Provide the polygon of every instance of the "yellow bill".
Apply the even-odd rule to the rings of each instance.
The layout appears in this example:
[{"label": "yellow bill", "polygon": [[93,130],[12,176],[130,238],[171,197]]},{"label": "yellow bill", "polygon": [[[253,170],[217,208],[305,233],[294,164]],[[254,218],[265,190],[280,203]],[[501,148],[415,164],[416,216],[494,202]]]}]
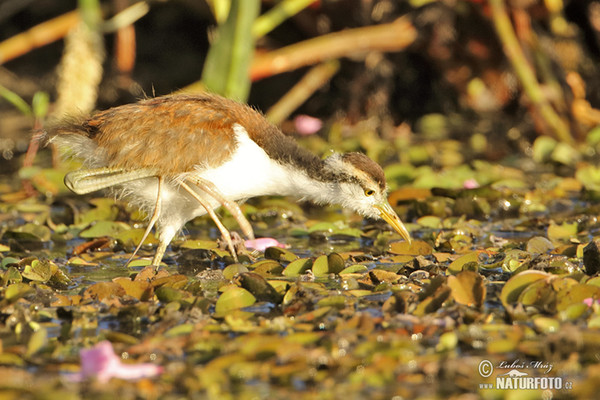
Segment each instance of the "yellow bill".
[{"label": "yellow bill", "polygon": [[385,202],[386,203],[377,204],[374,206],[380,213],[381,218],[391,225],[397,233],[398,232],[410,245],[411,241],[411,238],[409,233],[405,226],[398,216],[389,203]]}]

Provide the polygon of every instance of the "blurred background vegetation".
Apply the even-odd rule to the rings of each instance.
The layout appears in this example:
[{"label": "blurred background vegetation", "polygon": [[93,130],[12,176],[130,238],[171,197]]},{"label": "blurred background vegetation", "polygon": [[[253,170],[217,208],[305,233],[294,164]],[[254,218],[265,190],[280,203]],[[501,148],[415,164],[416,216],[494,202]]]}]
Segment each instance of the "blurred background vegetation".
[{"label": "blurred background vegetation", "polygon": [[25,154],[33,132],[52,119],[122,104],[144,97],[183,91],[211,90],[252,104],[289,133],[304,132],[296,116],[314,116],[323,128],[306,144],[319,152],[329,145],[345,150],[361,150],[384,163],[403,160],[416,165],[432,157],[398,151],[416,142],[452,139],[464,144],[458,162],[468,159],[470,152],[490,160],[499,160],[516,153],[531,154],[536,137],[546,138],[538,147],[538,159],[552,153],[559,143],[569,148],[556,157],[570,158],[573,150],[594,158],[600,135],[600,75],[597,68],[600,55],[600,1],[584,0],[217,0],[163,0],[140,2],[132,0],[4,0],[0,5],[0,167],[3,173],[12,173],[25,162]]}]

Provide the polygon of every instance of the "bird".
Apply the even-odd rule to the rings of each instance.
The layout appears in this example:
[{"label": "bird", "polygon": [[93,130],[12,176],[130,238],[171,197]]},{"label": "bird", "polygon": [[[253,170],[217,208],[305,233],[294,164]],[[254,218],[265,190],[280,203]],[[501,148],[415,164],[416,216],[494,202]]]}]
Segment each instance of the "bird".
[{"label": "bird", "polygon": [[254,239],[253,229],[237,203],[253,197],[272,195],[290,196],[302,201],[309,201],[319,205],[338,204],[365,217],[384,220],[407,241],[412,241],[409,232],[387,200],[387,185],[384,173],[379,164],[360,152],[335,153],[323,159],[304,148],[265,118],[262,113],[248,105],[208,92],[197,94],[173,94],[149,98],[100,111],[86,117],[68,118],[47,129],[47,142],[55,145],[67,156],[81,160],[82,168],[65,174],[64,183],[72,192],[82,195],[103,189],[111,189],[130,204],[144,211],[149,217],[148,225],[141,240],[129,260],[133,259],[154,226],[159,241],[151,264],[158,268],[171,241],[187,222],[206,213],[212,218],[233,257],[238,261],[231,234],[214,211],[222,206],[232,214],[244,235],[249,239]]}]

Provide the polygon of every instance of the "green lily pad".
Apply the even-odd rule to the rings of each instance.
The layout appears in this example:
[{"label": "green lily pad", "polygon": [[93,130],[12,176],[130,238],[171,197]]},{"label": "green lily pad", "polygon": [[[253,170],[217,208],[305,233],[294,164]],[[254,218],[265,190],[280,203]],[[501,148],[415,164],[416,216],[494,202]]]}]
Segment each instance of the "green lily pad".
[{"label": "green lily pad", "polygon": [[298,256],[288,250],[282,248],[276,247],[270,247],[265,250],[264,257],[268,259],[279,261],[284,261],[291,262],[299,258]]},{"label": "green lily pad", "polygon": [[284,270],[283,266],[279,262],[272,260],[262,260],[254,264],[249,268],[254,272],[265,277],[280,276]]},{"label": "green lily pad", "polygon": [[523,290],[533,283],[543,279],[552,279],[552,275],[541,271],[530,270],[519,273],[508,280],[502,289],[500,296],[500,299],[505,306],[514,304],[518,299]]},{"label": "green lily pad", "polygon": [[449,264],[448,268],[448,272],[452,274],[457,274],[464,270],[478,270],[479,258],[481,251],[474,251],[461,256]]},{"label": "green lily pad", "polygon": [[256,297],[247,290],[237,286],[229,286],[220,296],[217,300],[215,307],[215,311],[217,315],[223,315],[236,310],[253,305],[256,301]]},{"label": "green lily pad", "polygon": [[365,265],[359,264],[355,264],[343,269],[339,274],[342,275],[360,273],[364,273],[368,271],[368,269]]},{"label": "green lily pad", "polygon": [[315,276],[326,276],[330,274],[339,274],[344,268],[344,263],[343,259],[338,253],[332,253],[327,256],[323,255],[318,257],[314,262],[312,267],[312,271]]},{"label": "green lily pad", "polygon": [[242,287],[247,290],[259,301],[264,301],[276,304],[280,303],[283,297],[280,293],[276,291],[264,277],[254,272],[244,272],[246,273],[241,273],[237,279]]},{"label": "green lily pad", "polygon": [[84,230],[80,233],[80,237],[85,238],[92,238],[101,237],[105,236],[113,238],[126,231],[131,229],[130,226],[122,222],[114,221],[107,221],[101,220],[96,223],[90,227]]},{"label": "green lily pad", "polygon": [[548,237],[551,241],[555,242],[562,241],[566,241],[576,236],[578,231],[578,222],[571,222],[573,223],[566,222],[561,224],[557,224],[552,222],[548,228]]},{"label": "green lily pad", "polygon": [[31,265],[26,265],[22,273],[21,274],[23,277],[33,281],[46,282],[52,277],[52,271],[50,262],[46,261],[41,261],[36,259],[32,261]]},{"label": "green lily pad", "polygon": [[283,271],[283,275],[289,277],[294,277],[302,275],[307,271],[310,270],[313,264],[312,260],[307,258],[299,258],[289,263]]}]

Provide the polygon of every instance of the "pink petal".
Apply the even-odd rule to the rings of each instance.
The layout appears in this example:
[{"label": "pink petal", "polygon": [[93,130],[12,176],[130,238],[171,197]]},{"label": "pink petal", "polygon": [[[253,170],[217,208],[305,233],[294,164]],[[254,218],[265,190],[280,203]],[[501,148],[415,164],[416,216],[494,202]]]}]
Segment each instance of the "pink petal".
[{"label": "pink petal", "polygon": [[298,115],[294,120],[295,128],[297,132],[301,135],[311,135],[317,132],[321,129],[323,124],[321,120],[307,115]]},{"label": "pink petal", "polygon": [[88,378],[94,378],[101,383],[106,383],[113,377],[122,379],[131,380],[155,376],[159,374],[163,371],[162,367],[151,363],[129,364],[123,364],[118,356],[114,352],[112,345],[109,341],[103,341],[90,349],[83,349],[80,351],[81,367],[80,373],[68,375],[68,380],[75,382],[80,382]]},{"label": "pink petal", "polygon": [[[138,379],[156,376],[163,372],[162,366],[157,365],[149,363],[141,363],[137,364],[120,364],[114,368],[108,375],[109,379],[113,377],[126,380],[136,380]],[[101,377],[98,377],[99,382]]]},{"label": "pink petal", "polygon": [[286,248],[287,245],[279,242],[273,238],[257,238],[259,239],[248,240],[244,242],[246,248],[262,251],[269,247],[275,247]]},{"label": "pink petal", "polygon": [[592,307],[592,306],[594,303],[594,299],[592,298],[585,298],[584,300],[583,298],[583,303],[587,305],[588,307]]},{"label": "pink petal", "polygon": [[468,179],[463,182],[463,187],[466,189],[472,189],[479,188],[480,186],[478,182],[475,179],[471,178],[472,179]]}]

